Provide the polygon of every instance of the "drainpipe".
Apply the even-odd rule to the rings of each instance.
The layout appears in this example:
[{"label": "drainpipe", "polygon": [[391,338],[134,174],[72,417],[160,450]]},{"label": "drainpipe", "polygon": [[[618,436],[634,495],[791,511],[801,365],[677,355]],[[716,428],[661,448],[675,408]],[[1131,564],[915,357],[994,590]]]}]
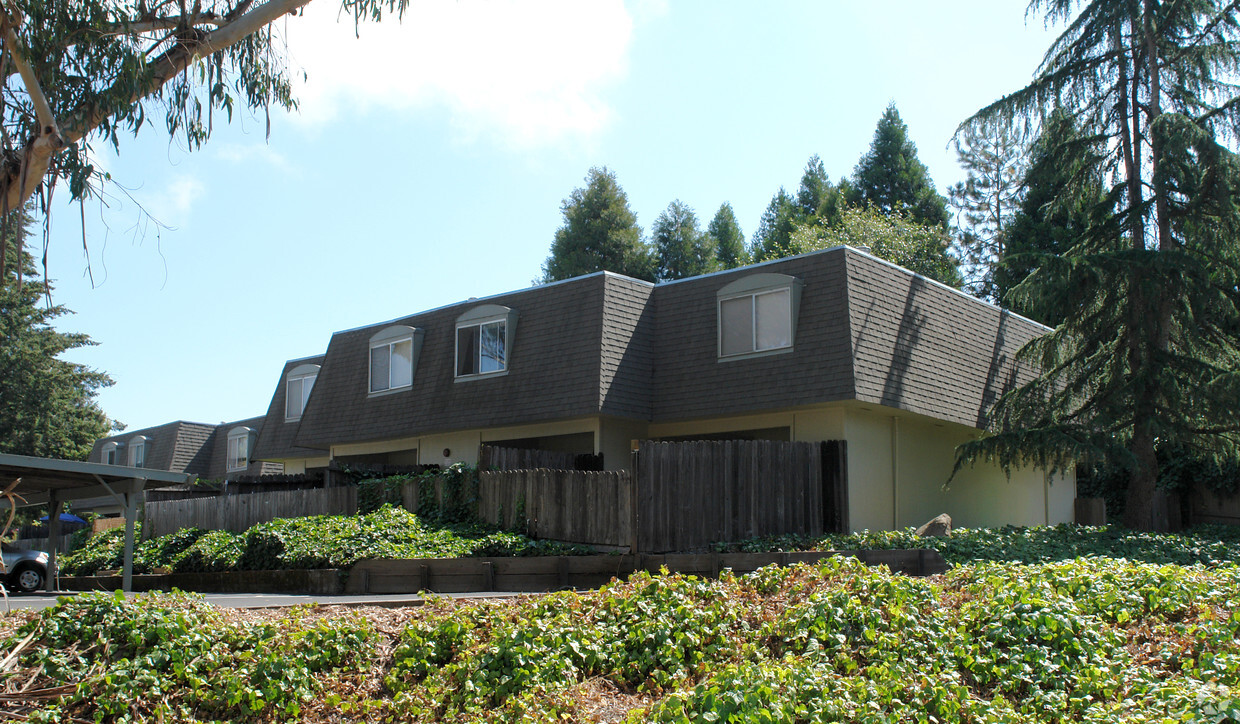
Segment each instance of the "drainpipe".
[{"label": "drainpipe", "polygon": [[899,420],[897,416],[892,416],[891,439],[891,460],[892,482],[892,529],[895,530],[898,526],[898,482],[899,468],[898,461],[899,447],[898,443],[899,427]]},{"label": "drainpipe", "polygon": [[1043,479],[1044,481],[1044,521],[1045,525],[1050,525],[1049,510],[1050,472],[1045,470],[1044,471]]}]

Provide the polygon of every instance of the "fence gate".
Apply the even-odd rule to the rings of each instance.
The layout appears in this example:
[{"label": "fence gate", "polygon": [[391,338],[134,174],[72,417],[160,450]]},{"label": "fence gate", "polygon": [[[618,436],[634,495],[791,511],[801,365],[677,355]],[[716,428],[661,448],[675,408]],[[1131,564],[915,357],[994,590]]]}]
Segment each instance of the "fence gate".
[{"label": "fence gate", "polygon": [[636,549],[642,552],[686,551],[705,548],[715,542],[792,533],[811,535],[847,528],[845,443],[839,440],[826,443],[737,440],[733,441],[641,442],[634,456],[636,491],[635,519]]}]

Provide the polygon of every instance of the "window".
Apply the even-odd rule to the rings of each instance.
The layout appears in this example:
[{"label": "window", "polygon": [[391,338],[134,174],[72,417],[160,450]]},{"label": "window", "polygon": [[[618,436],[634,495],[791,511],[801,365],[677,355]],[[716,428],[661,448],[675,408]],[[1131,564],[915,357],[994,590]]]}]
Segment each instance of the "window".
[{"label": "window", "polygon": [[401,325],[396,325],[387,328],[372,336],[370,342],[369,365],[369,390],[371,394],[388,392],[411,387],[424,332],[420,329]]},{"label": "window", "polygon": [[251,446],[251,440],[256,434],[250,427],[236,427],[229,431],[227,442],[227,472],[244,471],[250,464],[249,454]]},{"label": "window", "polygon": [[285,417],[286,421],[294,421],[300,419],[307,403],[319,370],[319,365],[306,364],[297,366],[289,372],[286,378],[286,403]]},{"label": "window", "polygon": [[131,467],[144,467],[147,437],[143,436],[139,436],[130,440],[128,446],[128,465]]},{"label": "window", "polygon": [[456,327],[456,378],[464,378],[502,373],[508,370],[511,341],[517,314],[511,309],[497,305],[482,305],[458,317]]},{"label": "window", "polygon": [[801,281],[787,275],[767,273],[747,276],[726,286],[718,292],[718,353],[720,358],[739,357],[792,349],[801,287]]},{"label": "window", "polygon": [[102,449],[102,460],[104,464],[113,465],[118,464],[117,460],[118,446],[116,442],[107,442]]}]

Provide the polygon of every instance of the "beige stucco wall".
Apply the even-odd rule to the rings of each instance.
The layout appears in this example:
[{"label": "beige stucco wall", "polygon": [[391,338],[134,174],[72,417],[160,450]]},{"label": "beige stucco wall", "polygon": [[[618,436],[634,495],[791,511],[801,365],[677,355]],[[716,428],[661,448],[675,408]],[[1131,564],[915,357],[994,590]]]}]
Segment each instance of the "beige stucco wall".
[{"label": "beige stucco wall", "polygon": [[[413,437],[331,446],[332,457],[392,453],[408,454],[408,460],[392,458],[393,464],[436,464],[445,466],[460,462],[470,465],[477,465],[479,446],[484,443],[521,438],[548,437],[561,435],[588,434],[594,438],[593,452],[598,453],[600,420],[595,417],[541,424],[501,427],[429,434]],[[443,453],[445,449],[450,453],[446,457]]]},{"label": "beige stucco wall", "polygon": [[994,464],[980,464],[962,469],[947,489],[942,488],[952,473],[955,447],[977,433],[970,428],[883,408],[849,408],[846,421],[850,489],[850,523],[853,530],[917,526],[940,513],[949,513],[955,526],[976,527],[1053,524],[1073,521],[1074,476],[1047,476],[1043,471],[1032,468],[1014,471],[1010,478]]},{"label": "beige stucco wall", "polygon": [[844,438],[847,442],[849,523],[852,530],[875,529],[890,529],[894,527],[892,450],[891,421],[879,415],[859,414],[855,409],[846,413]]},{"label": "beige stucco wall", "polygon": [[650,438],[649,423],[616,418],[602,418],[597,452],[602,452],[605,470],[626,470],[631,468],[631,449],[632,441]]},{"label": "beige stucco wall", "polygon": [[961,471],[947,490],[942,489],[952,470],[955,446],[977,434],[975,429],[893,409],[849,403],[716,419],[648,425],[647,437],[676,437],[788,426],[794,441],[847,440],[850,527],[854,530],[904,528],[921,524],[943,512],[950,514],[956,526],[977,527],[1009,524],[1026,525],[1072,522],[1076,480],[1071,476],[1049,479],[1042,471],[1030,469],[1014,472],[1010,479],[997,466],[981,464]]},{"label": "beige stucco wall", "polygon": [[318,458],[307,458],[283,460],[284,470],[283,474],[290,475],[305,474],[306,470],[310,468],[327,467],[331,459],[327,457],[320,457]]}]

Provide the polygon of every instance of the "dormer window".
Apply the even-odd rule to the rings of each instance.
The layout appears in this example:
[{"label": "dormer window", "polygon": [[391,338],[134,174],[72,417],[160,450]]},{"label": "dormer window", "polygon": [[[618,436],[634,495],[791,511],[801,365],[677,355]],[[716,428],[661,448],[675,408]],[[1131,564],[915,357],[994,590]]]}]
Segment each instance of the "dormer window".
[{"label": "dormer window", "polygon": [[793,347],[802,281],[784,274],[765,273],[746,276],[724,287],[717,292],[718,314],[718,354],[720,359],[736,359],[789,350]]},{"label": "dormer window", "polygon": [[242,426],[232,428],[229,432],[227,442],[227,459],[226,468],[228,472],[244,471],[250,465],[249,452],[252,446],[252,442],[256,435],[255,431],[251,428]]},{"label": "dormer window", "polygon": [[319,371],[320,365],[304,364],[296,367],[289,372],[286,378],[286,422],[299,420],[303,413]]},{"label": "dormer window", "polygon": [[411,387],[424,333],[423,330],[403,325],[393,325],[372,336],[370,340],[370,359],[369,392],[373,394],[391,392]]},{"label": "dormer window", "polygon": [[516,312],[509,308],[497,305],[481,305],[459,316],[456,323],[456,379],[471,378],[507,373],[510,350],[517,317]]},{"label": "dormer window", "polygon": [[128,445],[128,466],[133,467],[144,467],[146,460],[146,446],[148,438],[144,436],[138,436],[129,440]]},{"label": "dormer window", "polygon": [[103,464],[114,465],[118,464],[118,444],[115,442],[108,442],[103,447],[101,453]]}]

